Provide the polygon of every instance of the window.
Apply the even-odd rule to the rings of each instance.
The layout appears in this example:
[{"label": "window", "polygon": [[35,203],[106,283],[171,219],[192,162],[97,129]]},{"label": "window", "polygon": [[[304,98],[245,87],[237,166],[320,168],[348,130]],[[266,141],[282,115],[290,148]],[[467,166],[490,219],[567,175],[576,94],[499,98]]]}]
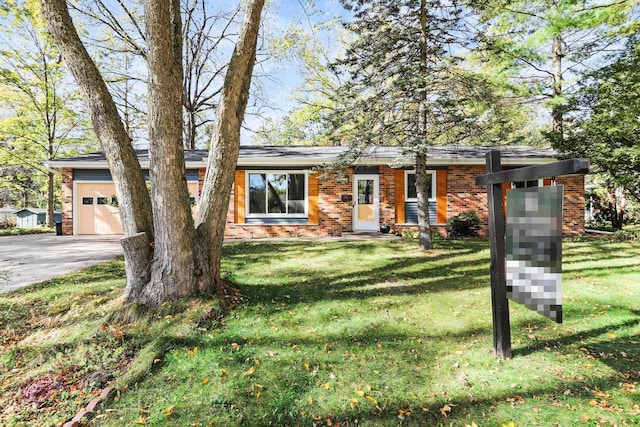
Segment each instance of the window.
[{"label": "window", "polygon": [[521,188],[541,187],[544,186],[544,182],[541,178],[540,180],[530,180],[526,181],[514,182],[512,184],[512,189]]},{"label": "window", "polygon": [[97,205],[108,205],[109,203],[109,198],[107,197],[97,197]]},{"label": "window", "polygon": [[82,197],[82,204],[85,205],[93,205],[94,201],[93,197]]},{"label": "window", "polygon": [[248,173],[248,215],[265,216],[303,216],[306,212],[306,175],[303,173],[291,173],[287,172],[255,173]]},{"label": "window", "polygon": [[[415,171],[405,171],[405,200],[413,200],[417,199],[416,180],[416,176]],[[436,171],[427,171],[428,189],[428,197],[430,201],[435,200],[436,190]]]}]

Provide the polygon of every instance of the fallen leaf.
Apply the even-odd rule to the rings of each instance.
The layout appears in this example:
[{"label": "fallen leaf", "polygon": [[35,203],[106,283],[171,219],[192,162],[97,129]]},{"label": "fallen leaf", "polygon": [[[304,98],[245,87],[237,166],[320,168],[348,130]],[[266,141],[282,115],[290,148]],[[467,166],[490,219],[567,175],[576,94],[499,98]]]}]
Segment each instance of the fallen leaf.
[{"label": "fallen leaf", "polygon": [[221,374],[220,376],[223,377],[227,375],[228,375],[228,370],[224,369],[222,369]]},{"label": "fallen leaf", "polygon": [[209,379],[210,378],[206,377],[202,379],[202,384],[207,384],[209,380]]},{"label": "fallen leaf", "polygon": [[326,383],[322,385],[322,388],[326,390],[327,390],[331,387],[331,383],[327,382]]},{"label": "fallen leaf", "polygon": [[371,396],[367,395],[365,395],[366,400],[367,400],[377,406],[378,404],[377,400]]},{"label": "fallen leaf", "polygon": [[310,369],[310,367],[308,363],[303,363],[303,368],[307,371],[311,370]]},{"label": "fallen leaf", "polygon": [[611,333],[607,333],[607,335],[608,337],[613,339],[618,337],[616,336],[618,335]]},{"label": "fallen leaf", "polygon": [[174,409],[175,405],[171,405],[171,406],[164,408],[162,412],[167,417],[171,417],[174,413]]},{"label": "fallen leaf", "polygon": [[361,390],[355,390],[355,394],[362,397],[364,396],[364,392]]},{"label": "fallen leaf", "polygon": [[440,409],[441,414],[445,417],[448,417],[447,413],[450,412],[451,412],[452,408],[450,405],[446,404]]},{"label": "fallen leaf", "polygon": [[256,369],[255,367],[251,367],[251,368],[243,373],[244,378],[245,377],[250,376],[254,374]]},{"label": "fallen leaf", "polygon": [[515,423],[513,421],[509,422],[509,423],[505,425],[506,424],[502,424],[502,427],[515,427]]},{"label": "fallen leaf", "polygon": [[147,421],[145,417],[144,416],[140,416],[137,420],[134,421],[135,424],[144,425],[148,424],[147,423]]}]

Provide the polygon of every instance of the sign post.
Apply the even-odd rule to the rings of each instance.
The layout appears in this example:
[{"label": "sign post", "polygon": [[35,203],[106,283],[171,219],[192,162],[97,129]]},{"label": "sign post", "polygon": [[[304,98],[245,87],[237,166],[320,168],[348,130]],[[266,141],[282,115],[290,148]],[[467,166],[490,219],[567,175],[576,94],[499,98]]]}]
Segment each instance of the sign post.
[{"label": "sign post", "polygon": [[476,178],[476,185],[486,185],[489,211],[489,231],[491,262],[491,285],[493,328],[493,345],[496,356],[503,358],[512,358],[509,306],[507,295],[506,270],[505,220],[502,193],[502,183],[525,181],[575,174],[588,174],[589,164],[588,159],[571,159],[543,165],[518,168],[516,169],[502,170],[500,152],[495,149],[486,153],[486,162],[487,174]]}]

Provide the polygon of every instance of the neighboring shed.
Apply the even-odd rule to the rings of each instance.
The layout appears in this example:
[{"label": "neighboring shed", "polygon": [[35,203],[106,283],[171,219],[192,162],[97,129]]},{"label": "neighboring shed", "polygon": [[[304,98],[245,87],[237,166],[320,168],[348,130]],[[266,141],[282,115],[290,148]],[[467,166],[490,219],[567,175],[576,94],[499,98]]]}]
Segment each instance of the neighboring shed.
[{"label": "neighboring shed", "polygon": [[[17,218],[17,226],[25,228],[34,227],[40,226],[46,224],[46,209],[32,208],[24,208],[14,213]],[[62,211],[54,211],[54,223],[62,222]]]}]

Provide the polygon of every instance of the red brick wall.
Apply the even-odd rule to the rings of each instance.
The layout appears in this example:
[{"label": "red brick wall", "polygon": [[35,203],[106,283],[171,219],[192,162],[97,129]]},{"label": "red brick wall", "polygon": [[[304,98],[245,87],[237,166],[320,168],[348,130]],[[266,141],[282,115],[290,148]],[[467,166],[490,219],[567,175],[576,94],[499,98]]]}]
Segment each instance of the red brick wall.
[{"label": "red brick wall", "polygon": [[[244,215],[244,197],[236,197],[236,183],[230,196],[225,238],[248,238],[318,236],[339,236],[352,230],[352,219],[353,213],[352,202],[341,202],[341,195],[353,195],[353,170],[348,168],[345,176],[332,171],[309,179],[309,192],[310,198],[317,194],[317,221],[315,209],[310,202],[310,224],[276,225],[244,224]],[[438,178],[446,176],[446,197],[438,197],[438,202],[446,200],[446,209],[438,205],[438,212],[445,211],[447,218],[466,210],[475,210],[482,220],[481,234],[487,235],[488,213],[487,200],[484,186],[475,185],[476,176],[485,174],[485,167],[481,164],[476,166],[448,166],[446,173],[439,173]],[[579,175],[558,178],[556,183],[564,185],[564,233],[568,235],[584,233],[584,177]],[[380,166],[380,222],[391,225],[397,231],[407,228],[418,228],[414,226],[398,226],[397,223],[404,222],[404,218],[396,218],[397,213],[403,213],[403,208],[396,209],[397,201],[403,201],[404,189],[403,183],[396,184],[397,171],[387,166]],[[73,169],[64,168],[62,172],[63,234],[73,235]],[[244,173],[237,170],[235,182],[244,185]],[[202,190],[205,169],[199,169],[199,189]],[[445,234],[444,226],[439,224],[433,227],[434,231]],[[439,193],[443,183],[438,182]]]},{"label": "red brick wall", "polygon": [[[447,181],[446,214],[448,218],[467,210],[474,210],[481,219],[481,227],[480,234],[486,236],[488,233],[488,207],[485,186],[479,186],[475,184],[475,177],[486,174],[485,165],[471,165],[469,166],[447,166]],[[557,178],[557,185],[564,185],[563,230],[564,235],[584,234],[584,176],[577,175]],[[433,226],[433,230],[446,236],[445,226]],[[397,227],[397,229],[411,228],[417,230],[417,226],[413,227]],[[438,205],[438,210],[442,209]]]},{"label": "red brick wall", "polygon": [[488,231],[488,209],[486,191],[486,187],[474,184],[477,176],[486,174],[486,168],[482,165],[470,165],[468,166],[451,166],[447,168],[447,219],[464,211],[472,210],[476,212],[481,220],[481,234],[486,235]]},{"label": "red brick wall", "polygon": [[584,179],[584,175],[574,175],[556,178],[556,184],[564,186],[563,215],[563,233],[566,235],[573,235],[584,234],[585,230],[584,222],[585,214]]},{"label": "red brick wall", "polygon": [[[380,224],[392,225],[397,222],[396,219],[396,191],[395,174],[396,170],[386,166],[380,166],[379,170],[380,190],[379,196],[380,204]],[[404,187],[402,184],[399,190],[404,194]]]},{"label": "red brick wall", "polygon": [[73,169],[65,168],[61,170],[62,184],[62,189],[61,193],[63,214],[62,219],[62,231],[63,235],[73,235]]}]

